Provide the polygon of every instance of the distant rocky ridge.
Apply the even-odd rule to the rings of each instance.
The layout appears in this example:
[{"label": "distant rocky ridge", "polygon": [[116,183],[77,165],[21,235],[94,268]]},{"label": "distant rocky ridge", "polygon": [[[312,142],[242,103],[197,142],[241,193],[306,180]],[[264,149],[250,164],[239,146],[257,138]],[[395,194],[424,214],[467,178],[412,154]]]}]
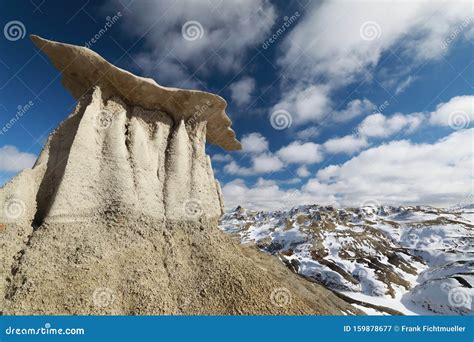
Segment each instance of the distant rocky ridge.
[{"label": "distant rocky ridge", "polygon": [[49,41],[33,36],[33,41],[62,73],[64,86],[78,99],[77,107],[50,136],[34,167],[21,173],[0,189],[0,256],[0,314],[217,314],[363,314],[320,285],[309,283],[291,272],[277,261],[250,248],[240,246],[218,229],[217,221],[222,213],[223,203],[219,185],[214,178],[210,160],[205,151],[206,140],[229,150],[240,148],[225,111],[226,102],[216,95],[203,92],[162,87],[152,80],[139,77],[114,66],[87,48]]},{"label": "distant rocky ridge", "polygon": [[474,315],[474,212],[471,205],[452,209],[438,209],[425,206],[413,207],[391,207],[387,206],[340,209],[332,207],[312,205],[296,207],[290,210],[269,212],[248,210],[239,207],[225,214],[221,222],[221,229],[230,234],[238,234],[243,243],[256,245],[264,252],[277,256],[291,269],[312,281],[321,283],[347,298],[354,299],[354,305],[370,314],[392,314],[397,312],[407,314],[455,314]]}]

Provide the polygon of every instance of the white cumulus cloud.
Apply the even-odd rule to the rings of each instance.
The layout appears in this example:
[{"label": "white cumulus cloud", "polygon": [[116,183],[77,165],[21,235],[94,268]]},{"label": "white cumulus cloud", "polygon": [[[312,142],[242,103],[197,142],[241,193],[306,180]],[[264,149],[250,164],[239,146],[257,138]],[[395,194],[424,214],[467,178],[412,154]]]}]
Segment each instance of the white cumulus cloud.
[{"label": "white cumulus cloud", "polygon": [[281,101],[271,109],[273,112],[280,109],[287,110],[292,115],[293,123],[296,124],[303,124],[303,123],[319,121],[329,114],[331,108],[331,104],[328,93],[329,91],[328,87],[313,85],[306,88],[296,88],[286,93]]},{"label": "white cumulus cloud", "polygon": [[233,160],[231,155],[227,154],[214,154],[211,159],[214,161],[219,162],[229,162]]},{"label": "white cumulus cloud", "polygon": [[322,4],[314,3],[303,19],[288,36],[282,49],[283,53],[280,63],[285,66],[295,66],[291,70],[295,78],[305,78],[323,75],[328,76],[332,83],[346,83],[378,63],[383,53],[397,44],[402,45],[398,53],[409,54],[420,60],[437,58],[446,52],[442,43],[457,26],[472,15],[472,1],[456,1],[452,2],[421,0],[416,1],[327,1]]},{"label": "white cumulus cloud", "polygon": [[250,176],[259,174],[270,173],[280,171],[284,167],[284,163],[276,156],[270,153],[261,153],[263,154],[251,155],[251,165],[248,167],[240,166],[236,161],[232,161],[224,166],[224,171],[228,174],[242,176]]},{"label": "white cumulus cloud", "polygon": [[254,79],[249,77],[245,77],[240,80],[236,82],[231,84],[229,87],[231,94],[231,98],[238,106],[242,106],[247,105],[251,102],[252,96],[253,91],[254,93],[256,83]]},{"label": "white cumulus cloud", "polygon": [[252,159],[252,163],[253,169],[256,173],[265,173],[278,171],[282,169],[284,165],[282,161],[276,156],[267,153],[256,156]]},{"label": "white cumulus cloud", "polygon": [[269,145],[267,139],[261,134],[257,132],[247,134],[243,136],[241,140],[242,148],[242,152],[245,153],[261,153],[267,151]]},{"label": "white cumulus cloud", "polygon": [[365,137],[358,136],[354,135],[348,135],[343,137],[330,139],[323,144],[325,151],[331,154],[343,153],[352,154],[357,152],[368,146],[368,143]]},{"label": "white cumulus cloud", "polygon": [[290,77],[294,82],[283,82],[281,99],[272,109],[284,108],[292,113],[295,125],[311,122],[323,122],[327,124],[350,119],[366,111],[364,100],[356,100],[348,105],[347,109],[339,109],[340,104],[333,104],[333,94],[342,87],[357,81],[374,79],[374,71],[385,53],[396,50],[397,56],[401,56],[406,64],[404,72],[384,76],[378,82],[392,84],[395,96],[401,93],[417,78],[408,74],[412,67],[429,60],[439,59],[449,51],[454,44],[445,44],[446,39],[459,29],[460,24],[467,23],[463,34],[457,35],[456,39],[473,39],[468,33],[474,30],[474,20],[469,20],[472,16],[472,1],[432,1],[426,0],[408,1],[338,1],[312,2],[298,25],[286,37],[281,47],[281,56],[278,62],[284,72],[285,79]]},{"label": "white cumulus cloud", "polygon": [[424,115],[420,113],[406,114],[406,115],[398,113],[391,116],[386,116],[380,113],[376,113],[365,118],[359,126],[357,130],[360,135],[367,137],[371,137],[386,138],[403,130],[409,133],[414,131],[419,128],[424,119]]},{"label": "white cumulus cloud", "polygon": [[452,205],[466,197],[466,193],[471,189],[473,184],[472,165],[473,160],[472,141],[474,129],[456,132],[432,144],[416,144],[406,140],[394,141],[367,150],[341,165],[333,165],[319,171],[314,179],[310,180],[305,187],[306,191],[320,194],[334,195],[338,197],[338,203],[343,206],[358,205],[369,199],[384,204],[427,204],[443,206]]},{"label": "white cumulus cloud", "polygon": [[474,128],[456,131],[432,144],[414,143],[407,140],[396,140],[366,150],[341,165],[331,165],[322,169],[300,189],[283,190],[274,182],[258,182],[250,187],[242,180],[227,183],[223,186],[227,206],[241,205],[255,209],[274,209],[304,204],[330,204],[344,207],[353,206],[357,207],[368,201],[391,205],[429,205],[445,207],[461,202],[469,195],[474,184],[474,177],[472,171],[473,159],[472,140]]},{"label": "white cumulus cloud", "polygon": [[21,152],[14,146],[6,145],[0,148],[0,171],[9,172],[18,172],[22,170],[27,168],[31,168],[35,162],[37,157],[33,154],[29,153]]},{"label": "white cumulus cloud", "polygon": [[281,160],[287,163],[312,164],[320,162],[323,158],[323,157],[320,145],[310,142],[304,143],[296,141],[282,148],[278,151],[276,153]]},{"label": "white cumulus cloud", "polygon": [[305,178],[311,175],[309,171],[305,165],[301,165],[296,171],[297,175],[300,177]]},{"label": "white cumulus cloud", "polygon": [[448,102],[439,104],[436,108],[437,109],[430,114],[430,123],[435,125],[448,126],[458,126],[464,128],[468,127],[472,123],[474,122],[474,96],[458,96],[451,98]]}]

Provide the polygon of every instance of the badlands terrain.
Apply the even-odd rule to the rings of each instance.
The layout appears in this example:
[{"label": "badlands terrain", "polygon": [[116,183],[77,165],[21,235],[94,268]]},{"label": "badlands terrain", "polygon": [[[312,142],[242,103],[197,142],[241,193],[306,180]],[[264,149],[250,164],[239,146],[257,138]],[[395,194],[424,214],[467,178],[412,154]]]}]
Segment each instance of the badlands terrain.
[{"label": "badlands terrain", "polygon": [[308,205],[273,212],[253,211],[238,207],[224,215],[221,221],[221,229],[247,245],[255,245],[265,254],[273,255],[294,272],[313,282],[323,285],[368,314],[429,314],[474,315],[474,206],[467,206],[445,210],[428,207],[404,207],[368,206],[360,208],[342,209],[324,206]]}]

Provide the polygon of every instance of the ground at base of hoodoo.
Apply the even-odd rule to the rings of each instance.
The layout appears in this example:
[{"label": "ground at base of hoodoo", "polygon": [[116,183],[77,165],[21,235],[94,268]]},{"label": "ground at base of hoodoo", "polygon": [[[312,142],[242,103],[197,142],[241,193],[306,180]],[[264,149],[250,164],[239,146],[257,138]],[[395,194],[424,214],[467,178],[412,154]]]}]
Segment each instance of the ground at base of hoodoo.
[{"label": "ground at base of hoodoo", "polygon": [[118,223],[100,223],[92,219],[90,223],[62,224],[56,223],[43,226],[34,232],[28,243],[15,258],[5,286],[5,299],[2,303],[3,314],[66,314],[163,315],[294,314],[355,314],[359,313],[322,286],[310,283],[294,274],[270,256],[263,255],[252,248],[240,246],[217,230],[215,222],[186,223],[182,222],[164,223],[136,219],[132,220],[117,216]]}]

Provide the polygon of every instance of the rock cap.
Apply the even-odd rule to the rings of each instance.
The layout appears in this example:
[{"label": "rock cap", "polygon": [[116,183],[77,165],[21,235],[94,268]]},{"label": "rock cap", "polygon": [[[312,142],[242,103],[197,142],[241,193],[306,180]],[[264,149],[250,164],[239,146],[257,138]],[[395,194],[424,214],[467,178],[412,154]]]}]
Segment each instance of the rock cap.
[{"label": "rock cap", "polygon": [[105,97],[118,96],[128,104],[140,106],[146,109],[160,110],[171,116],[176,124],[182,120],[207,121],[207,142],[221,147],[226,150],[241,150],[241,144],[236,138],[235,133],[231,128],[231,121],[225,111],[227,104],[225,100],[217,95],[201,91],[165,87],[158,84],[152,79],[138,76],[115,66],[93,51],[85,47],[73,45],[47,40],[35,35],[31,35],[31,39],[37,47],[43,51],[49,58],[54,66],[62,73],[62,83],[76,99],[91,91],[94,86],[99,85]]}]

